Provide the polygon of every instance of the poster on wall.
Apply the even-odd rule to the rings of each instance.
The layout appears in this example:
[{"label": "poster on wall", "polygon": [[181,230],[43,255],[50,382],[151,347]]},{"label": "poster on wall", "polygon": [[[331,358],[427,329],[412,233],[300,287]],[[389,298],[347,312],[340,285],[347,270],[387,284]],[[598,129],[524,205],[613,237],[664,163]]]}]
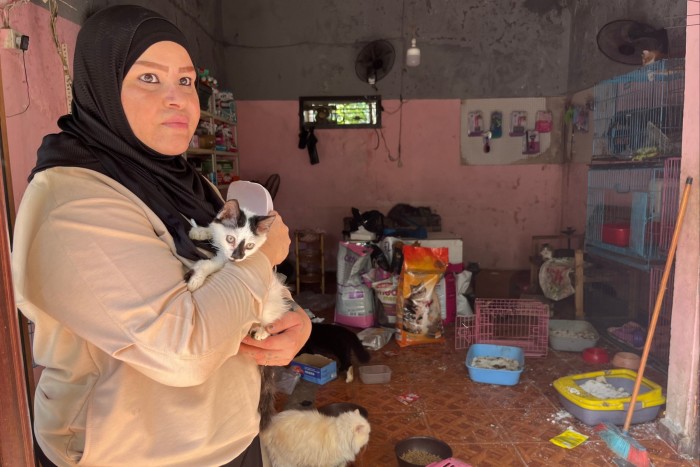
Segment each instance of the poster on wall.
[{"label": "poster on wall", "polygon": [[[563,117],[564,101],[559,98],[499,98],[497,99],[469,99],[461,101],[460,148],[462,165],[491,165],[553,163],[561,163],[563,159],[560,153],[561,137],[554,122]],[[475,138],[475,115],[490,115],[489,130],[480,138]],[[546,128],[536,119],[545,115],[549,124]],[[539,132],[535,126],[545,130]]]}]

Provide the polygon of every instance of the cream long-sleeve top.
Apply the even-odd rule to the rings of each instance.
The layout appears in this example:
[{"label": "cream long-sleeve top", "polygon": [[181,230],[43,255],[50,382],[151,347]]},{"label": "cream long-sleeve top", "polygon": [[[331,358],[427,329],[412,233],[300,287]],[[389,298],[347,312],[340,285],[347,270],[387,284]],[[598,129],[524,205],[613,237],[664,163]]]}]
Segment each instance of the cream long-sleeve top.
[{"label": "cream long-sleeve top", "polygon": [[258,368],[252,357],[237,355],[239,344],[261,312],[261,303],[273,278],[270,261],[260,253],[237,265],[229,264],[209,277],[200,289],[189,293],[183,277],[192,262],[177,255],[174,242],[163,223],[139,198],[114,180],[88,169],[62,167],[45,170],[34,177],[23,196],[14,233],[12,266],[17,306],[35,325],[32,354],[37,364],[45,366],[35,392],[35,433],[40,447],[54,464],[101,466],[219,466],[233,459],[248,446],[258,431],[259,417],[257,408],[261,383]]}]

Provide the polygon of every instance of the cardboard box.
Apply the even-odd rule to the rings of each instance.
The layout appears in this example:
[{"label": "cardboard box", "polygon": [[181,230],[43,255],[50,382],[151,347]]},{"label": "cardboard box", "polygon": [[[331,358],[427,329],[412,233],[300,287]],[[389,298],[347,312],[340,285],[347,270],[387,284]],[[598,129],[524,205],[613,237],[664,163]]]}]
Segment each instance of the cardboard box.
[{"label": "cardboard box", "polygon": [[324,384],[337,378],[337,366],[335,361],[324,356],[316,354],[305,354],[298,355],[290,364],[290,368],[299,373],[303,379],[318,384]]}]

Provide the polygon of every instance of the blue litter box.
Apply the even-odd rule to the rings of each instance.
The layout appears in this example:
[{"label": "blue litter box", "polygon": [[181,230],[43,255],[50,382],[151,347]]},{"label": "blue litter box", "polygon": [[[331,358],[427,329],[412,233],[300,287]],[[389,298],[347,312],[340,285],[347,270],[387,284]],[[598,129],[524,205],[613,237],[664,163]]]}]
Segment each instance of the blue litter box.
[{"label": "blue litter box", "polygon": [[[511,386],[517,384],[524,367],[524,353],[522,348],[518,347],[487,344],[472,344],[468,351],[465,364],[467,366],[470,378],[475,382]],[[518,364],[518,370],[513,370],[490,368],[483,368],[472,366],[473,360],[477,357],[500,357],[515,360]]]}]

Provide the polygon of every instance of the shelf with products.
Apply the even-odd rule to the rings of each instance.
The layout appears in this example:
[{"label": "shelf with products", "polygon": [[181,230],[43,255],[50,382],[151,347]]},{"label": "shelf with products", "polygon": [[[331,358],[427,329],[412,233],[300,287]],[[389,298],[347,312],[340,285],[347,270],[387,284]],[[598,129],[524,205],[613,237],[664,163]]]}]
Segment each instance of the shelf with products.
[{"label": "shelf with products", "polygon": [[205,110],[201,110],[200,122],[189,148],[184,155],[192,164],[224,193],[231,182],[239,179],[239,157],[237,141],[237,130],[235,121],[220,115],[215,114]]}]

